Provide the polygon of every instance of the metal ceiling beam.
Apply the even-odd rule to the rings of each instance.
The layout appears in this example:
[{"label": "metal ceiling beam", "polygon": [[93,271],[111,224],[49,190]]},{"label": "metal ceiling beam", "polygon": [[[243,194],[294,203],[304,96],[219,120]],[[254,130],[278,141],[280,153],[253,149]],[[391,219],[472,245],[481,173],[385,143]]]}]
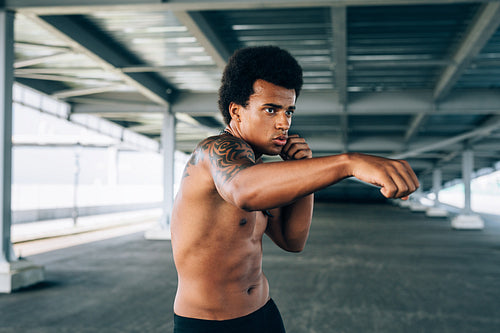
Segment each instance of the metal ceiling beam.
[{"label": "metal ceiling beam", "polygon": [[52,61],[60,57],[69,55],[67,51],[62,51],[64,52],[59,52],[54,54],[40,57],[23,60],[16,61],[14,64],[14,68],[19,68],[31,66],[35,65],[49,61]]},{"label": "metal ceiling beam", "polygon": [[[481,157],[490,159],[493,161],[498,161],[498,157],[500,156],[500,151],[495,151],[495,149],[499,149],[497,141],[496,143],[490,144],[480,144],[474,145],[474,152],[477,157]],[[441,167],[446,165],[456,158],[459,157],[463,150],[462,146],[460,149],[457,149],[448,153],[444,156],[440,158],[435,162],[435,166],[431,168],[428,168],[420,174],[430,174],[435,167]],[[493,126],[500,121],[500,116],[496,116],[489,119],[483,123],[482,127]],[[469,144],[473,144],[479,140],[483,139],[485,134],[488,134],[483,132],[483,135],[479,135],[467,141]]]},{"label": "metal ceiling beam", "polygon": [[413,117],[411,122],[405,134],[404,139],[404,143],[407,144],[415,137],[418,132],[419,129],[423,123],[424,123],[428,116],[426,113],[419,113]]},{"label": "metal ceiling beam", "polygon": [[419,173],[419,176],[427,175],[432,174],[432,173],[436,168],[440,168],[447,167],[447,163],[448,164],[457,157],[459,156],[460,152],[459,150],[455,150],[438,159],[430,166],[426,168]]},{"label": "metal ceiling beam", "polygon": [[[224,10],[234,10],[273,8],[302,8],[306,7],[359,6],[405,5],[445,4],[462,3],[470,3],[472,0],[312,0],[308,1],[298,0],[241,0],[237,1],[229,0],[170,0],[166,3],[165,0],[4,0],[6,9],[34,13],[41,15],[59,15],[92,13],[98,11],[121,10],[150,11],[162,11],[166,10],[181,11]],[[485,2],[480,0],[476,0],[476,2]]]},{"label": "metal ceiling beam", "polygon": [[469,27],[461,43],[452,57],[452,63],[445,70],[439,79],[434,91],[434,100],[438,101],[442,99],[447,95],[454,85],[460,78],[463,73],[468,67],[473,59],[480,51],[496,31],[500,25],[500,2],[491,2],[481,6],[478,12]]},{"label": "metal ceiling beam", "polygon": [[[500,122],[500,115],[494,115],[496,116],[492,116],[485,120],[481,125],[482,126],[488,126],[493,125],[499,122]],[[484,136],[477,136],[468,141],[471,144],[473,144],[479,141],[484,139]],[[497,147],[499,147],[498,149],[500,149],[500,146],[497,142],[496,148]]]},{"label": "metal ceiling beam", "polygon": [[84,74],[88,75],[94,72],[98,72],[102,73],[103,72],[102,68],[96,67],[92,68],[86,67],[65,67],[61,68],[55,67],[45,67],[41,68],[37,67],[35,68],[19,68],[15,70],[15,74],[18,75],[42,74],[52,74],[57,75],[57,74],[61,75],[62,74],[67,75]]},{"label": "metal ceiling beam", "polygon": [[187,70],[189,71],[196,70],[201,70],[199,71],[215,69],[215,65],[186,65],[184,66],[134,66],[119,68],[122,72],[127,73],[153,72],[171,72]]},{"label": "metal ceiling beam", "polygon": [[[15,73],[30,74],[88,74],[94,72],[103,72],[103,68],[97,67],[39,67],[17,68]],[[124,73],[135,73],[158,72],[168,72],[190,70],[197,70],[201,71],[214,69],[216,65],[189,65],[185,66],[133,66],[117,68]],[[19,61],[18,67],[32,66],[27,62],[33,59],[25,61]],[[44,58],[37,58],[36,64],[44,62],[49,59]],[[22,64],[26,61],[26,65]]]},{"label": "metal ceiling beam", "polygon": [[376,68],[402,67],[417,67],[415,68],[430,67],[447,66],[453,63],[451,60],[437,60],[433,59],[423,60],[371,60],[367,59],[363,60],[351,60],[348,56],[349,66],[353,71],[357,70],[369,68],[369,69]]},{"label": "metal ceiling beam", "polygon": [[[136,103],[125,103],[122,101],[108,101],[99,99],[83,98],[75,98],[74,101],[83,102],[82,104],[74,104],[72,107],[72,114],[86,114],[99,115],[103,117],[108,117],[112,119],[116,119],[115,116],[130,115],[139,114],[143,117],[148,114],[156,114],[164,112],[164,106]],[[192,128],[194,128],[205,131],[211,135],[215,134],[214,129],[201,124],[185,113],[176,112],[175,114],[180,126],[184,124]],[[197,141],[201,140],[200,139],[199,135],[196,140]]]},{"label": "metal ceiling beam", "polygon": [[231,54],[226,48],[220,39],[209,24],[205,19],[200,12],[174,11],[174,14],[183,26],[184,25],[188,30],[204,48],[206,53],[211,56],[214,61],[220,69],[224,68]]},{"label": "metal ceiling beam", "polygon": [[122,88],[126,88],[126,86],[120,84],[118,85],[110,85],[98,87],[94,87],[78,89],[71,89],[57,92],[51,95],[55,97],[56,98],[64,99],[66,98],[78,96],[88,95],[106,92],[110,91],[114,91],[118,90]]},{"label": "metal ceiling beam", "polygon": [[[68,76],[47,74],[31,74],[21,73],[16,70],[15,75],[16,78],[24,78],[29,79],[49,81],[70,82],[74,83],[78,85],[91,85],[93,86],[100,85],[118,84],[122,82],[116,80],[105,79],[99,78],[84,78],[72,76]],[[125,86],[125,84],[121,84],[121,86]]]},{"label": "metal ceiling beam", "polygon": [[131,103],[125,103],[122,101],[112,101],[108,104],[97,104],[99,103],[91,104],[92,100],[85,99],[85,104],[74,104],[72,108],[72,114],[98,114],[102,113],[109,114],[124,114],[129,113],[133,114],[140,113],[142,114],[147,113],[164,113],[164,106],[150,105]]},{"label": "metal ceiling beam", "polygon": [[143,123],[143,124],[127,127],[127,129],[136,132],[144,134],[160,134],[161,132],[162,126],[161,128],[161,123],[151,124],[147,124]]},{"label": "metal ceiling beam", "polygon": [[[445,102],[436,106],[432,99],[432,90],[418,90],[402,92],[386,92],[352,93],[347,108],[347,115],[407,115],[428,114],[436,112],[442,115],[500,114],[500,91],[493,89],[480,89],[476,90],[463,90],[451,93]],[[335,92],[331,90],[322,92],[303,91],[297,101],[297,116],[302,115],[310,116],[317,115],[340,115],[345,113],[337,101]],[[210,114],[217,113],[217,93],[180,93],[175,104],[177,113],[196,114]]]},{"label": "metal ceiling beam", "polygon": [[347,28],[346,19],[346,7],[333,7],[331,10],[331,15],[333,39],[333,51],[332,49],[335,65],[335,77],[336,89],[338,93],[338,101],[341,105],[345,105],[347,101],[347,39],[346,32]]},{"label": "metal ceiling beam", "polygon": [[335,78],[335,87],[337,94],[337,101],[343,111],[340,121],[341,125],[341,143],[343,152],[348,152],[348,141],[349,121],[347,113],[348,94],[347,89],[347,40],[346,31],[347,27],[346,18],[346,7],[331,7],[331,19],[332,27],[333,45],[332,54],[335,66],[334,68]]},{"label": "metal ceiling beam", "polygon": [[29,15],[28,17],[44,28],[63,40],[75,50],[88,56],[101,65],[105,69],[113,73],[130,85],[134,87],[145,96],[156,103],[163,105],[167,105],[171,99],[171,94],[167,91],[174,92],[174,87],[169,85],[146,73],[135,73],[125,74],[116,68],[132,65],[129,60],[125,55],[128,51],[110,45],[97,36],[95,32],[88,29],[73,18],[64,16],[49,16],[39,17],[35,15]]},{"label": "metal ceiling beam", "polygon": [[495,119],[495,121],[486,125],[480,127],[476,129],[453,137],[431,144],[412,150],[403,153],[397,154],[392,155],[391,158],[400,159],[417,156],[422,153],[441,149],[449,146],[455,144],[481,136],[481,137],[489,135],[492,132],[500,128],[500,119]]},{"label": "metal ceiling beam", "polygon": [[68,52],[71,51],[70,48],[63,46],[53,45],[49,45],[36,43],[21,41],[17,41],[14,43],[14,47],[17,48],[27,49],[34,50],[43,50],[60,51],[64,51]]}]

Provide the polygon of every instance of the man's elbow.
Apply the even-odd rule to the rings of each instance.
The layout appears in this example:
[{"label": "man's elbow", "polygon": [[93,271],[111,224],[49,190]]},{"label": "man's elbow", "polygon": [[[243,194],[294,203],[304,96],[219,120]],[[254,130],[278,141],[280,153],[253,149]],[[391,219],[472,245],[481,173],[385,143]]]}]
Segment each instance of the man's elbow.
[{"label": "man's elbow", "polygon": [[304,247],[297,247],[295,248],[286,248],[285,250],[288,252],[295,253],[299,253],[303,251],[304,249]]},{"label": "man's elbow", "polygon": [[293,253],[299,253],[303,251],[305,247],[305,242],[303,243],[294,243],[296,244],[289,243],[282,247],[285,251]]}]

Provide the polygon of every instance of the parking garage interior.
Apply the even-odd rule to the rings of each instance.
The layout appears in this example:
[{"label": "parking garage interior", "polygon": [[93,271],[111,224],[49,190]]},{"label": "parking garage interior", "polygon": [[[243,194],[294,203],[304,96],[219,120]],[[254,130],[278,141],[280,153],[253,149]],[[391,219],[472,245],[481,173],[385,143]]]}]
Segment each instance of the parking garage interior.
[{"label": "parking garage interior", "polygon": [[[265,238],[263,267],[271,283],[271,294],[281,311],[288,332],[495,332],[500,326],[496,310],[499,304],[500,174],[500,1],[363,0],[189,1],[133,0],[4,0],[0,2],[0,68],[2,225],[0,236],[0,332],[171,332],[173,323],[172,307],[177,279],[169,238],[169,220],[180,172],[199,140],[219,133],[225,126],[216,103],[222,71],[232,53],[243,46],[276,45],[289,51],[303,67],[304,82],[290,132],[298,133],[308,141],[315,157],[354,151],[409,161],[422,186],[408,201],[386,200],[375,187],[350,178],[318,192],[311,233],[305,250],[298,254],[284,253]],[[47,189],[62,205],[28,206],[27,177],[47,177],[39,170],[55,168],[48,162],[63,161],[53,174],[66,174],[67,184]],[[65,137],[40,129],[41,120],[67,126]],[[100,160],[105,165],[101,181],[85,181]],[[446,201],[452,189],[457,196],[458,204]],[[35,161],[19,168],[24,155]],[[39,139],[37,131],[51,134]]]}]

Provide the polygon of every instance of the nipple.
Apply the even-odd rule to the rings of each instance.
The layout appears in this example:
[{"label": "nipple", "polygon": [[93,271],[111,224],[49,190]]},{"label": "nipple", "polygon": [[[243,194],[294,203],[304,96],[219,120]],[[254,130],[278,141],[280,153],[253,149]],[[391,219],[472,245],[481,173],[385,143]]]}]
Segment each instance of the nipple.
[{"label": "nipple", "polygon": [[240,220],[239,225],[242,226],[246,224],[247,223],[247,219],[245,218],[244,218]]}]

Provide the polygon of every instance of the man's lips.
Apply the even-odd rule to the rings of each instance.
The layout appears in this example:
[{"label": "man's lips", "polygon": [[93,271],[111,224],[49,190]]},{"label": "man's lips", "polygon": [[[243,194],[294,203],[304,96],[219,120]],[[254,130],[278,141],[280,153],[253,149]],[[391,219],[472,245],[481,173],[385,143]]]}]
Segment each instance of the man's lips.
[{"label": "man's lips", "polygon": [[278,145],[282,146],[286,145],[287,141],[287,136],[283,135],[281,136],[275,137],[273,140],[274,143]]}]

